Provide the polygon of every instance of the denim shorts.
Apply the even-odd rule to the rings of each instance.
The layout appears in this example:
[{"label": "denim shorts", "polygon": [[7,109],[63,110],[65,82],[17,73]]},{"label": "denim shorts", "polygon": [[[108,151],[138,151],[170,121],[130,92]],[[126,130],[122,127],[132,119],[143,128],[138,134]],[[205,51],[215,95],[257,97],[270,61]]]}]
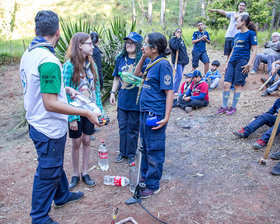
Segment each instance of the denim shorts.
[{"label": "denim shorts", "polygon": [[205,52],[193,51],[192,52],[192,66],[193,68],[197,68],[198,66],[199,60],[201,60],[205,65],[205,63],[209,63],[209,58],[206,51]]}]

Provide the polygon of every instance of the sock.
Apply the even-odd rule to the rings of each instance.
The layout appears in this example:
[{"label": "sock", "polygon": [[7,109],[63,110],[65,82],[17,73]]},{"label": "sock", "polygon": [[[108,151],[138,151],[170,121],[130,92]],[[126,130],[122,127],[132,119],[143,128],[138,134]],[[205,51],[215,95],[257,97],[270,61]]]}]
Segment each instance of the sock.
[{"label": "sock", "polygon": [[225,108],[228,106],[228,100],[230,95],[230,91],[224,91],[223,94],[223,98],[222,107]]},{"label": "sock", "polygon": [[235,108],[236,108],[236,106],[238,102],[238,101],[240,98],[241,92],[234,92],[233,100],[232,107]]}]

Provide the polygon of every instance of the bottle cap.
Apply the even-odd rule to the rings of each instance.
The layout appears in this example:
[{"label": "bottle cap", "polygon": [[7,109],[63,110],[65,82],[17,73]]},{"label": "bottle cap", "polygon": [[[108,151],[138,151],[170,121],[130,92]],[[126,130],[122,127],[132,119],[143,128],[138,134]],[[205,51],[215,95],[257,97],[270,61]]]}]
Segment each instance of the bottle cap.
[{"label": "bottle cap", "polygon": [[135,166],[135,162],[134,163],[133,161],[132,166]]}]

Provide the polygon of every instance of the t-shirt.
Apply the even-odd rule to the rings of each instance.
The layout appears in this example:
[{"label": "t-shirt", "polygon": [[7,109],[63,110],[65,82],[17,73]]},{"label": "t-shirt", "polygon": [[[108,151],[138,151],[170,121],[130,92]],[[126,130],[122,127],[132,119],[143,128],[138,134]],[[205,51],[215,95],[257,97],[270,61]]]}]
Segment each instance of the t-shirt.
[{"label": "t-shirt", "polygon": [[[164,56],[161,55],[152,61],[150,65],[158,59],[165,58],[160,61],[151,67],[148,71],[142,87],[139,103],[141,113],[146,111],[151,112],[157,115],[165,115],[166,103],[166,95],[165,90],[173,90],[173,71],[171,66]],[[148,65],[147,69],[150,67]]]},{"label": "t-shirt", "polygon": [[46,48],[38,47],[30,51],[27,49],[21,58],[20,67],[20,76],[24,91],[24,107],[26,111],[26,119],[30,125],[31,125],[39,132],[52,139],[57,139],[62,137],[66,134],[68,127],[68,122],[67,115],[47,111],[44,106],[42,98],[42,93],[51,93],[58,94],[58,99],[66,104],[67,104],[67,100],[61,73],[61,64],[57,58]]},{"label": "t-shirt", "polygon": [[205,100],[209,101],[208,88],[209,90],[208,84],[204,81],[203,81],[196,84],[193,82],[192,82],[190,87],[191,93],[191,97],[194,96],[199,96],[201,92],[206,94],[204,98]]},{"label": "t-shirt", "polygon": [[[193,49],[193,51],[197,51],[202,53],[206,51],[206,41],[202,40],[204,41],[200,41],[194,44]],[[200,31],[196,31],[193,33],[192,40],[196,40],[201,38],[202,36],[206,35],[208,40],[210,41],[210,39],[209,35],[207,31],[199,32]]]},{"label": "t-shirt", "polygon": [[250,53],[251,47],[252,45],[256,45],[258,44],[256,34],[254,31],[250,30],[247,31],[241,34],[241,32],[235,35],[233,43],[233,51],[230,61],[234,61],[242,59],[249,59],[250,57]]},{"label": "t-shirt", "polygon": [[[231,11],[229,12],[224,12],[226,13],[226,17],[230,19],[230,22],[225,35],[226,38],[229,37],[233,38],[236,34],[240,32],[241,31],[237,29],[236,26],[237,19],[235,19],[235,15],[237,16],[241,14],[238,12]],[[242,12],[244,13],[240,13],[243,15],[250,15],[246,12]]]},{"label": "t-shirt", "polygon": [[[121,109],[129,111],[139,111],[139,106],[140,105],[136,104],[136,100],[139,88],[133,84],[128,83],[124,81],[120,78],[120,84],[118,92],[118,107]],[[120,77],[118,73],[121,72],[126,72],[133,73],[136,66],[136,59],[132,59],[126,56],[121,57],[117,58],[116,63],[116,65],[113,74],[114,77]],[[149,61],[147,58],[142,69],[142,73],[144,70]]]},{"label": "t-shirt", "polygon": [[217,78],[221,78],[221,75],[219,71],[217,70],[215,71],[209,70],[204,77],[204,79],[210,78],[209,79],[213,80]]}]

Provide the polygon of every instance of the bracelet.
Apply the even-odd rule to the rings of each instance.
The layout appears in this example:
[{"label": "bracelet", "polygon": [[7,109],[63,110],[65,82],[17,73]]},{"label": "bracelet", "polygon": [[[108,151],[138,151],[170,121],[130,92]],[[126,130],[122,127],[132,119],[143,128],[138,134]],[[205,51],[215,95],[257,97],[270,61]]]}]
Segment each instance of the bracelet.
[{"label": "bracelet", "polygon": [[111,93],[115,94],[115,91],[110,91],[110,94],[113,94]]}]

